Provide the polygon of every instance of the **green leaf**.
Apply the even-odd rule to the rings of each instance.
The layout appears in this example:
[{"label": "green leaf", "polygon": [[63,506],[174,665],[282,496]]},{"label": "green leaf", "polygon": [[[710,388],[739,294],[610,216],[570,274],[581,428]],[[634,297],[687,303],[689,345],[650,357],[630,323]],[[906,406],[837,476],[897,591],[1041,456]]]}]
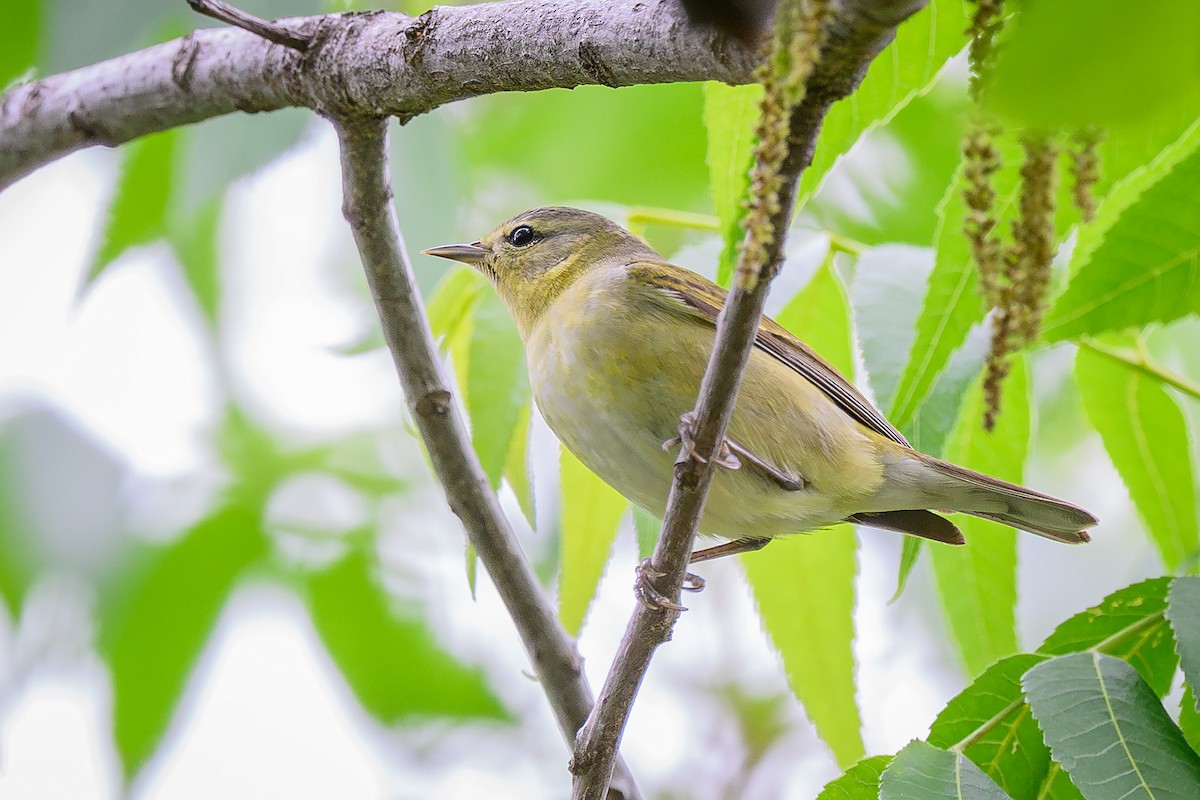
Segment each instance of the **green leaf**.
[{"label": "green leaf", "polygon": [[427,313],[434,336],[440,339],[439,346],[442,351],[449,353],[457,382],[461,392],[467,387],[471,347],[473,339],[473,315],[475,307],[487,289],[487,279],[471,269],[459,269],[451,272],[437,287],[428,305]]},{"label": "green leaf", "polygon": [[[955,352],[961,347],[972,327],[983,320],[985,313],[984,302],[978,290],[978,274],[963,230],[968,211],[964,198],[967,182],[964,168],[959,166],[937,211],[939,222],[935,238],[935,262],[928,279],[928,288],[916,325],[916,333],[888,409],[889,418],[898,426],[903,426],[912,418]],[[1019,197],[1019,173],[1011,167],[1019,151],[1003,138],[996,143],[1008,168],[998,171],[992,180],[996,192],[995,215],[1005,219]]]},{"label": "green leaf", "polygon": [[965,800],[1012,800],[999,786],[963,755],[940,750],[924,742],[913,741],[898,753],[882,775],[879,800],[931,800],[931,798]]},{"label": "green leaf", "polygon": [[1197,68],[1197,37],[1200,32],[1200,6],[1193,3],[1153,3],[1132,16],[1123,0],[1061,0],[1053,3],[1023,2],[1007,26],[985,94],[985,106],[1021,125],[1044,129],[1076,129],[1089,126],[1136,126],[1173,106],[1190,107],[1194,113],[1200,112],[1200,72]]},{"label": "green leaf", "polygon": [[854,375],[854,364],[849,303],[846,290],[833,267],[832,250],[808,283],[776,317],[777,322],[803,340],[844,376]]},{"label": "green leaf", "polygon": [[1200,200],[1193,188],[1200,182],[1200,121],[1146,166],[1134,172],[1112,190],[1098,208],[1095,221],[1082,229],[1072,259],[1072,279],[1067,289],[1054,305],[1044,325],[1044,337],[1050,341],[1173,320],[1187,313],[1200,311]]},{"label": "green leaf", "polygon": [[1021,676],[1032,666],[1045,660],[1045,656],[1021,654],[1005,658],[992,665],[946,705],[931,727],[928,743],[937,747],[962,752],[1014,798],[1034,798],[1045,780],[1051,763],[1049,750],[1043,742],[1041,732],[1031,715],[1021,687]]},{"label": "green leaf", "polygon": [[888,407],[895,393],[901,371],[914,339],[914,327],[928,279],[933,266],[933,253],[932,249],[901,245],[882,245],[860,254],[855,269],[851,289],[851,296],[856,328],[864,362],[876,403],[881,408]]},{"label": "green leaf", "polygon": [[1032,668],[1024,677],[1023,684],[1032,710],[1056,759],[1089,800],[1193,798],[1200,781],[1200,758],[1187,744],[1178,727],[1171,720],[1152,689],[1131,666],[1118,659],[1095,653],[1080,653],[1056,657]]},{"label": "green leaf", "polygon": [[606,564],[621,519],[629,505],[628,501],[592,473],[565,448],[561,448],[560,468],[562,515],[562,565],[559,589],[559,612],[565,628],[572,637],[578,635]]},{"label": "green leaf", "polygon": [[26,73],[34,64],[37,58],[38,44],[41,40],[41,32],[43,11],[42,2],[22,2],[9,4],[5,11],[4,32],[3,41],[0,45],[0,91],[3,91],[10,82]]},{"label": "green leaf", "polygon": [[1180,727],[1190,747],[1195,751],[1200,752],[1200,711],[1197,707],[1197,699],[1195,690],[1190,683],[1184,685],[1184,691],[1180,701],[1180,712],[1179,721]]},{"label": "green leaf", "polygon": [[1176,570],[1200,548],[1200,524],[1197,519],[1196,481],[1192,464],[1188,423],[1176,401],[1161,384],[1143,373],[1085,346],[1078,351],[1075,367],[1075,380],[1085,410],[1091,423],[1100,434],[1110,458],[1128,489],[1138,511],[1168,570]]},{"label": "green leaf", "polygon": [[662,525],[661,520],[638,506],[633,505],[633,517],[638,546],[639,558],[648,558],[652,556],[660,534]]},{"label": "green leaf", "polygon": [[124,773],[131,776],[149,759],[167,728],[192,669],[232,589],[247,567],[266,556],[268,545],[255,512],[233,507],[221,510],[196,525],[175,543],[147,554],[141,562],[120,573],[100,612],[98,645],[112,675],[114,740]]},{"label": "green leaf", "polygon": [[223,204],[220,197],[216,197],[205,204],[185,222],[173,221],[169,224],[166,234],[180,264],[185,278],[207,323],[214,329],[218,322],[220,295],[220,279],[217,247],[220,221]]},{"label": "green leaf", "polygon": [[508,715],[478,668],[464,666],[441,648],[424,620],[413,613],[399,613],[375,576],[366,554],[358,549],[325,570],[311,576],[308,581],[308,605],[315,629],[356,697],[367,711],[385,724],[431,716],[463,720],[479,718],[508,719]]},{"label": "green leaf", "polygon": [[[1165,614],[1175,635],[1176,647],[1186,684],[1194,690],[1200,686],[1200,577],[1192,576],[1182,576],[1173,581],[1167,596],[1168,603]],[[1196,711],[1193,697],[1193,711]]]},{"label": "green leaf", "polygon": [[522,411],[530,403],[530,390],[525,363],[524,346],[508,311],[494,292],[484,292],[476,304],[473,319],[466,387],[466,404],[471,423],[472,442],[493,489],[498,488]]},{"label": "green leaf", "polygon": [[855,695],[853,642],[856,563],[856,540],[851,525],[837,525],[811,535],[776,540],[761,552],[744,554],[742,560],[764,627],[781,655],[790,685],[822,739],[829,745],[839,765],[847,765],[864,756],[860,718]]},{"label": "green leaf", "polygon": [[451,269],[437,286],[427,304],[427,314],[433,335],[441,340],[444,347],[446,339],[455,335],[462,324],[469,318],[487,285],[487,279],[472,268]]},{"label": "green leaf", "polygon": [[165,235],[170,211],[177,147],[180,135],[177,130],[170,130],[148,136],[126,145],[122,171],[109,210],[109,215],[101,245],[85,279],[83,289],[87,288],[98,278],[105,268],[128,248],[152,241]]},{"label": "green leaf", "polygon": [[536,511],[535,496],[530,475],[528,455],[529,441],[529,429],[531,420],[532,406],[527,403],[521,407],[511,440],[503,474],[515,494],[522,512],[531,528],[536,528]]},{"label": "green leaf", "polygon": [[889,604],[895,603],[903,593],[909,579],[919,560],[920,555],[923,549],[923,540],[913,536],[903,536],[901,556],[899,561],[896,587],[892,596],[889,600]]},{"label": "green leaf", "polygon": [[1174,638],[1165,615],[1170,578],[1156,578],[1128,586],[1109,595],[1098,605],[1077,614],[1058,626],[1038,649],[1039,654],[1055,655],[1084,651],[1094,651],[1121,658],[1136,668],[1152,688],[1161,696],[1170,689],[1178,661],[1174,648]]},{"label": "green leaf", "polygon": [[[1015,619],[1016,593],[1017,532],[1002,524],[973,517],[960,517],[955,520],[967,539],[967,546],[955,548],[935,546],[929,548],[941,598],[957,648],[969,675],[979,673],[990,663],[1017,650]],[[1025,358],[1016,357],[1003,389],[1002,412],[992,433],[982,430],[983,396],[981,381],[971,387],[946,448],[946,459],[1004,480],[1020,483],[1031,433],[1031,395]]]},{"label": "green leaf", "polygon": [[845,99],[835,104],[825,118],[811,165],[804,172],[799,186],[798,208],[817,191],[821,182],[843,155],[867,132],[888,121],[915,97],[929,90],[942,67],[966,46],[967,40],[964,34],[968,24],[963,5],[959,0],[935,0],[900,26],[893,41],[871,62],[867,73],[858,89]]},{"label": "green leaf", "polygon": [[894,758],[888,755],[881,755],[864,759],[856,763],[841,776],[826,785],[815,800],[878,800],[881,775]]},{"label": "green leaf", "polygon": [[743,235],[741,224],[746,212],[743,201],[748,194],[753,160],[754,132],[762,96],[762,84],[731,86],[717,82],[704,83],[704,120],[707,132],[707,160],[713,206],[720,224],[723,245],[717,272],[717,282],[726,288],[730,285]]}]

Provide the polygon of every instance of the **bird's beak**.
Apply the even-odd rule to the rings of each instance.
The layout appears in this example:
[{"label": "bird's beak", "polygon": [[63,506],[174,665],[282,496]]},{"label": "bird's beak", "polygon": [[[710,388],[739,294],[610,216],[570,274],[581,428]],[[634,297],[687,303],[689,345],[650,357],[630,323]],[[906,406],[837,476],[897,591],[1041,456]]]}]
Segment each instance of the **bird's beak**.
[{"label": "bird's beak", "polygon": [[445,258],[474,266],[478,266],[483,262],[487,252],[478,241],[470,244],[456,244],[435,247],[421,251],[424,254]]}]

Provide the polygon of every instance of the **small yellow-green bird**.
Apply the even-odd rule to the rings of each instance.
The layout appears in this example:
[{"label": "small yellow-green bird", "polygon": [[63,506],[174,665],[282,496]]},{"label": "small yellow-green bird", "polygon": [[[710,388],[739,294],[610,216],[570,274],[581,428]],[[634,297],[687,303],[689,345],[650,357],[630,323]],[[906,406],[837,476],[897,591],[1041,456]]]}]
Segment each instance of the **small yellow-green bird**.
[{"label": "small yellow-green bird", "polygon": [[[673,475],[674,454],[663,447],[674,440],[683,414],[691,410],[714,343],[717,316],[727,292],[703,277],[667,262],[644,242],[601,215],[565,207],[545,207],[519,214],[474,243],[432,248],[423,252],[468,264],[488,276],[511,313],[525,345],[532,393],[547,424],[582,463],[635,504],[662,517]],[[849,382],[806,345],[769,318],[762,319],[729,426],[727,467],[714,476],[699,531],[732,540],[732,544],[695,553],[692,561],[763,546],[772,537],[849,521],[953,544],[965,542],[956,525],[927,509],[960,512],[996,521],[1063,543],[1084,543],[1097,518],[1076,505],[921,454]]]}]

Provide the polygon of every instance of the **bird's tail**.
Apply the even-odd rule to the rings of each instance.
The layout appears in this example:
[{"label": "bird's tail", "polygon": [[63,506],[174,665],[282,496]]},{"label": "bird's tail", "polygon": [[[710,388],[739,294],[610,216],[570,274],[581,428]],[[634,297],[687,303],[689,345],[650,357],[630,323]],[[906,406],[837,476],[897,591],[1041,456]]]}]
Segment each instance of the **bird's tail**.
[{"label": "bird's tail", "polygon": [[1099,521],[1093,514],[1077,506],[1044,494],[924,455],[921,460],[946,480],[939,481],[939,488],[948,502],[944,510],[956,511],[1002,523],[1046,538],[1065,543],[1076,544],[1091,541],[1085,529],[1094,526]]}]

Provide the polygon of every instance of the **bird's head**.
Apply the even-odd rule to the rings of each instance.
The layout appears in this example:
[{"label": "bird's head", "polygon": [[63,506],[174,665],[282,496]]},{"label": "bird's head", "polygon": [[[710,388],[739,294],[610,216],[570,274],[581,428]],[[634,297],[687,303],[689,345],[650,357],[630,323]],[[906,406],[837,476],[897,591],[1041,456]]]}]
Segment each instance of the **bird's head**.
[{"label": "bird's head", "polygon": [[523,337],[530,332],[541,316],[569,285],[584,273],[599,267],[660,258],[647,244],[603,216],[569,207],[544,207],[522,213],[505,222],[476,242],[435,247],[421,252],[468,264],[488,277],[511,312]]}]

